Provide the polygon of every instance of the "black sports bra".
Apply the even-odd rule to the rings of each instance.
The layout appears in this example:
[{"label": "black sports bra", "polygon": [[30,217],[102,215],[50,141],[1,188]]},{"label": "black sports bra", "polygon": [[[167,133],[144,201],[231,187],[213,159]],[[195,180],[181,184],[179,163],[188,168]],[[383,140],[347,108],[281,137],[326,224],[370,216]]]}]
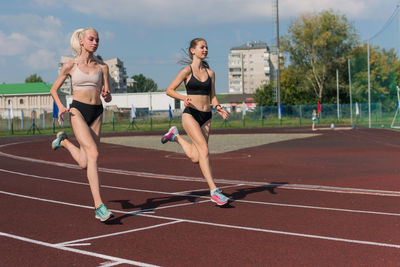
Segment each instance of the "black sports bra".
[{"label": "black sports bra", "polygon": [[211,79],[209,75],[208,76],[208,71],[206,70],[208,77],[208,79],[204,82],[199,81],[196,77],[194,77],[192,69],[190,65],[189,65],[191,72],[191,77],[185,86],[186,86],[186,90],[188,95],[210,95],[211,89]]}]

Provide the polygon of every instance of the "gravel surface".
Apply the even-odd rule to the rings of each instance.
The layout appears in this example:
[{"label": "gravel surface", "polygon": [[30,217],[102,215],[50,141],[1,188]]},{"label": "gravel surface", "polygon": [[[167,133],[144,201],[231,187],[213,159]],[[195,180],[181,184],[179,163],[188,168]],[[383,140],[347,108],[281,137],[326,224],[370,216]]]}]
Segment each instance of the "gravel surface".
[{"label": "gravel surface", "polygon": [[[308,133],[291,133],[287,134],[283,133],[275,134],[277,133],[266,133],[264,134],[214,134],[210,136],[209,145],[210,153],[213,154],[223,153],[244,148],[253,147],[278,142],[302,138],[309,138],[320,134]],[[135,147],[153,149],[181,153],[182,149],[177,143],[171,142],[164,144],[161,143],[161,136],[122,136],[118,137],[102,137],[101,142]],[[187,140],[189,140],[188,136],[181,135]]]}]

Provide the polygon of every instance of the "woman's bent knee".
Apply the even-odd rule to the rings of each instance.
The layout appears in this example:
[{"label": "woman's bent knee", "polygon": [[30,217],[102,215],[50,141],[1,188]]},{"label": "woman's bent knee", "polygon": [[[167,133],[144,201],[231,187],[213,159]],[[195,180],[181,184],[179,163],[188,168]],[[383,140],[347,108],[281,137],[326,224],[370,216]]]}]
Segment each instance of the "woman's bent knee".
[{"label": "woman's bent knee", "polygon": [[209,156],[209,150],[207,149],[201,149],[203,150],[199,150],[199,154],[198,157],[201,158],[208,158]]},{"label": "woman's bent knee", "polygon": [[195,158],[190,158],[192,162],[192,163],[197,164],[199,163],[199,158],[197,157]]},{"label": "woman's bent knee", "polygon": [[89,150],[86,152],[88,161],[97,161],[98,157],[99,157],[99,153],[98,153],[97,149],[91,149],[93,150]]},{"label": "woman's bent knee", "polygon": [[87,169],[87,161],[83,162],[81,162],[79,163],[79,167],[82,169]]}]

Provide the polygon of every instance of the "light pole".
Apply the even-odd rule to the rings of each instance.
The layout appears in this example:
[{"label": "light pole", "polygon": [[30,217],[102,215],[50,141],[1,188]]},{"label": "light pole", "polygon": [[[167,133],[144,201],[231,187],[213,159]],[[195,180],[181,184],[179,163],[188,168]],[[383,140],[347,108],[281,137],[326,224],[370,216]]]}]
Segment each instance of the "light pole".
[{"label": "light pole", "polygon": [[280,47],[279,21],[279,0],[276,0],[276,22],[277,42],[277,57],[278,55],[277,64],[277,94],[278,114],[278,119],[281,119],[281,105],[280,90],[281,92],[280,83]]},{"label": "light pole", "polygon": [[349,89],[350,105],[350,115],[351,125],[353,125],[353,121],[352,104],[352,89],[351,72],[351,63],[350,59],[348,59],[348,63],[349,79]]}]

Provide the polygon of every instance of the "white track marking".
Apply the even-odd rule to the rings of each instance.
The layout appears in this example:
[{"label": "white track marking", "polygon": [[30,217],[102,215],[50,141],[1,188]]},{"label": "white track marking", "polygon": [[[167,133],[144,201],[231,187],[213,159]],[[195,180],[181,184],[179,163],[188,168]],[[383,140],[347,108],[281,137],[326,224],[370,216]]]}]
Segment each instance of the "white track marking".
[{"label": "white track marking", "polygon": [[[333,208],[316,206],[312,206],[291,204],[286,204],[269,202],[265,202],[244,200],[239,200],[231,199],[235,202],[247,203],[252,204],[267,205],[287,207],[309,209],[335,211],[354,213],[372,214],[379,215],[396,216],[400,216],[400,213],[394,213],[380,212],[360,210],[346,209]],[[142,210],[127,212],[133,215],[137,213],[150,212],[162,209],[171,208],[182,206],[197,204],[203,203],[208,201],[209,197],[208,196],[192,195],[178,195],[180,194],[166,192],[136,189],[103,185],[102,186],[103,188],[107,188],[119,190],[132,191],[149,193],[170,195],[179,196],[208,199],[207,200],[187,203],[170,205],[166,206]],[[58,182],[69,183],[88,186],[88,183],[78,182],[71,181],[34,175],[11,171],[0,169],[1,171],[18,175],[21,175],[39,179],[49,180]],[[0,191],[1,194],[5,191]]]},{"label": "white track marking", "polygon": [[74,244],[64,244],[62,245],[66,247],[69,246],[67,247],[78,246],[89,246],[92,244],[90,243],[78,243]]},{"label": "white track marking", "polygon": [[[386,247],[400,249],[400,244],[395,244],[376,242],[359,240],[333,237],[316,235],[306,234],[291,232],[259,228],[239,226],[233,225],[213,223],[204,221],[186,219],[170,217],[144,214],[136,214],[140,216],[165,220],[184,222],[203,225],[242,230],[260,232],[283,235],[299,237],[314,239],[318,239],[332,241],[348,243],[352,243],[364,245],[368,245],[382,247]],[[19,197],[38,200],[47,202],[79,207],[86,208],[88,207],[86,206],[63,202],[46,199],[42,199],[29,196],[11,193],[0,191],[2,193]],[[52,247],[68,250],[72,248],[62,247],[52,244],[48,244]],[[114,212],[126,214],[128,212],[113,210]]]},{"label": "white track marking", "polygon": [[[129,191],[133,191],[145,193],[165,194],[170,195],[185,196],[196,197],[196,198],[200,197],[204,197],[205,196],[195,195],[184,195],[176,193],[166,192],[162,191],[148,190],[131,188],[127,188],[114,186],[104,185],[102,183],[101,187],[112,189],[122,190]],[[47,180],[59,182],[69,183],[73,184],[89,186],[89,184],[88,183],[72,181],[55,178],[41,176],[18,172],[6,170],[4,169],[0,169],[1,172],[11,173],[12,174],[26,176],[34,178]]]},{"label": "white track marking", "polygon": [[[214,223],[194,220],[184,219],[179,219],[183,221],[196,224],[206,225],[225,228],[244,230],[250,231],[263,232],[267,233],[285,235],[292,236],[309,238],[314,239],[320,239],[325,240],[342,242],[349,243],[353,243],[366,245],[370,245],[384,247],[389,247],[393,248],[400,249],[400,245],[398,244],[383,243],[377,242],[358,240],[331,237],[327,236],[314,235],[291,232],[273,230],[267,229],[248,227],[239,226],[223,224]],[[178,218],[164,217],[166,216],[159,216],[142,214],[139,216],[142,216],[163,219],[168,219],[173,220]]]},{"label": "white track marking", "polygon": [[315,206],[311,206],[292,204],[287,204],[268,202],[253,201],[247,200],[240,200],[240,202],[242,202],[252,204],[266,205],[275,206],[287,207],[300,208],[308,209],[325,210],[332,211],[347,212],[354,213],[371,214],[376,215],[395,216],[400,216],[400,213],[379,212],[362,210],[344,209],[338,208],[334,208]]},{"label": "white track marking", "polygon": [[11,196],[18,197],[35,200],[42,201],[55,204],[59,204],[76,207],[89,209],[94,210],[94,207],[90,206],[72,203],[54,200],[47,199],[41,198],[25,195],[8,192],[4,191],[0,191],[1,194],[9,195]]},{"label": "white track marking", "polygon": [[178,204],[168,205],[155,208],[146,209],[140,210],[142,214],[142,212],[150,213],[154,213],[159,210],[172,208],[186,206],[199,204],[203,203],[208,202],[211,200],[209,199],[206,200],[198,201],[186,203]]},{"label": "white track marking", "polygon": [[[390,196],[400,197],[400,191],[373,190],[369,189],[347,188],[326,186],[314,185],[288,184],[274,184],[259,182],[251,182],[238,180],[216,179],[214,180],[218,183],[227,184],[242,184],[254,186],[277,187],[284,189],[302,190],[319,191],[338,193],[360,194],[367,195]],[[121,175],[144,177],[148,178],[174,180],[192,182],[205,182],[204,178],[181,176],[158,174],[144,172],[128,171],[115,169],[103,168],[97,168],[100,172],[120,174]],[[13,155],[8,153],[0,152],[0,156],[31,162],[44,164],[75,169],[81,169],[78,165],[48,161]],[[11,144],[1,145],[0,148],[10,145],[19,143],[13,143]]]},{"label": "white track marking", "polygon": [[107,262],[101,263],[99,267],[109,267],[116,266],[122,264],[121,262],[114,262],[111,261]]},{"label": "white track marking", "polygon": [[[207,189],[198,189],[182,191],[178,192],[174,192],[173,194],[178,194],[180,195],[193,192],[204,191],[209,191],[209,188],[205,188]],[[223,189],[235,187],[243,186],[243,184],[236,184],[238,185],[234,185],[222,186],[222,187],[220,186],[217,188],[222,189]]]},{"label": "white track marking", "polygon": [[[391,191],[383,190],[367,189],[349,188],[337,187],[327,186],[313,185],[285,184],[281,185],[276,185],[276,187],[287,189],[301,190],[312,191],[327,192],[334,193],[357,194],[368,195],[383,196],[400,197],[400,191]],[[271,187],[273,186],[268,186]]]},{"label": "white track marking", "polygon": [[49,243],[32,239],[15,235],[6,233],[0,232],[0,236],[2,236],[22,241],[34,244],[52,248],[56,249],[70,252],[84,255],[103,259],[115,262],[118,262],[122,264],[128,264],[138,266],[149,267],[158,266],[141,262],[137,261],[120,258],[103,254],[86,251],[68,247],[62,247]]},{"label": "white track marking", "polygon": [[178,220],[174,220],[176,221],[171,221],[166,223],[158,224],[145,227],[128,230],[119,232],[91,237],[74,240],[56,244],[58,246],[69,246],[74,243],[79,242],[86,241],[103,238],[114,236],[121,235],[129,233],[147,230],[165,226],[182,222],[184,221]]}]

